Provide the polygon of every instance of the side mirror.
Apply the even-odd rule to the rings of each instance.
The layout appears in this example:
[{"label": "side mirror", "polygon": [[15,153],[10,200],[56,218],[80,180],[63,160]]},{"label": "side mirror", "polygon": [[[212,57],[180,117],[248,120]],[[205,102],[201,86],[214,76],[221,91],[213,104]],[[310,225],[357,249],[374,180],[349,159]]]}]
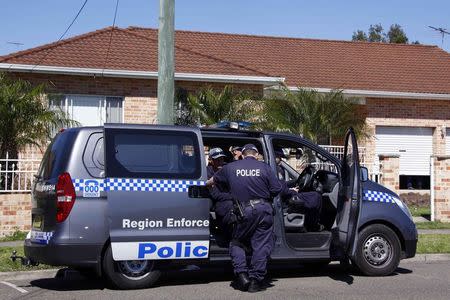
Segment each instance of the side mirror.
[{"label": "side mirror", "polygon": [[360,167],[360,178],[362,182],[365,182],[369,180],[369,173],[367,168],[365,167]]}]

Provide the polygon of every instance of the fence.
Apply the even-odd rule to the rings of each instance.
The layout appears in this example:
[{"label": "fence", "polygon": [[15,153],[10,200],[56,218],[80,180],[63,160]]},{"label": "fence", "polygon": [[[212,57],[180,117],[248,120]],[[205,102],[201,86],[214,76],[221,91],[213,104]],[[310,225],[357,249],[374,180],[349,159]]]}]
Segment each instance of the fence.
[{"label": "fence", "polygon": [[34,176],[37,172],[40,164],[40,159],[10,159],[7,152],[5,159],[0,159],[0,193],[23,192],[30,192],[34,178]]},{"label": "fence", "polygon": [[[359,147],[358,149],[360,161],[360,165],[363,166],[368,167],[370,173],[369,174],[369,179],[375,182],[379,182],[380,178],[379,170],[378,166],[373,165],[369,166],[369,164],[366,160],[366,151],[365,147]],[[320,146],[323,148],[341,160],[343,160],[342,159],[344,155],[344,146],[322,145]]]}]

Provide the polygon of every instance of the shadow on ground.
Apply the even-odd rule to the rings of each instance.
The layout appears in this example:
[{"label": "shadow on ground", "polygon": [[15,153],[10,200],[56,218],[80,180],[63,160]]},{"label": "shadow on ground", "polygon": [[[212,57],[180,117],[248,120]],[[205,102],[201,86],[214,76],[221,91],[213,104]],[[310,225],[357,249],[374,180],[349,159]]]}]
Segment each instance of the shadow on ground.
[{"label": "shadow on ground", "polygon": [[[351,269],[344,268],[337,264],[319,267],[315,267],[309,266],[305,267],[299,264],[279,265],[271,266],[269,270],[266,282],[266,289],[274,286],[279,279],[288,278],[323,277],[327,277],[347,285],[353,284],[355,277],[362,276]],[[213,282],[230,282],[230,287],[238,289],[233,281],[233,274],[230,265],[218,265],[211,267],[206,267],[195,270],[183,270],[171,271],[163,273],[155,288],[167,286],[179,286],[186,285],[205,284]],[[70,272],[71,275],[52,278],[34,280],[29,284],[43,289],[61,291],[92,290],[100,290],[110,288],[102,279],[90,277],[84,277],[74,272]],[[412,269],[398,268],[391,276],[395,276],[401,274],[407,274],[412,273]]]}]

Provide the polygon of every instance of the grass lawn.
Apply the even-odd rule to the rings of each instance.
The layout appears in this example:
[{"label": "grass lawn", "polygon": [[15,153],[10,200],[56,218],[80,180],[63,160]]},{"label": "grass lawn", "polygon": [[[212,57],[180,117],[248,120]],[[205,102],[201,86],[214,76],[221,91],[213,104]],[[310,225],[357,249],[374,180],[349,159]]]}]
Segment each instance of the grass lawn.
[{"label": "grass lawn", "polygon": [[409,208],[412,215],[413,216],[423,216],[425,217],[430,216],[431,212],[430,207],[428,206],[424,207],[410,206]]},{"label": "grass lawn", "polygon": [[13,262],[10,258],[11,255],[13,250],[17,250],[17,255],[23,256],[24,252],[23,251],[23,246],[19,246],[21,247],[0,247],[0,272],[19,271],[25,271],[41,269],[57,268],[57,267],[45,265],[40,265],[36,267],[35,266],[31,267],[22,266],[19,259],[15,262]]},{"label": "grass lawn", "polygon": [[417,230],[418,229],[450,229],[450,223],[436,222],[418,222],[420,223],[416,223]]},{"label": "grass lawn", "polygon": [[13,241],[25,240],[26,236],[28,232],[18,231],[16,231],[11,235],[3,237],[0,238],[0,242]]},{"label": "grass lawn", "polygon": [[450,253],[450,235],[440,234],[420,234],[418,242],[417,251],[418,254],[433,253]]}]

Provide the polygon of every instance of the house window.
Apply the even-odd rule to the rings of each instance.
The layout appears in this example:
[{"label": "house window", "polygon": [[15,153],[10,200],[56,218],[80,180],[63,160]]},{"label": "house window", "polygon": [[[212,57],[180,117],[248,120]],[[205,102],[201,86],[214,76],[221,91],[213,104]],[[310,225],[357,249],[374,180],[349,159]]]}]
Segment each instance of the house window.
[{"label": "house window", "polygon": [[94,96],[88,95],[66,95],[61,97],[53,97],[50,100],[50,107],[59,107],[68,114],[73,120],[77,121],[83,126],[99,126],[105,123],[123,123],[123,97]]}]

